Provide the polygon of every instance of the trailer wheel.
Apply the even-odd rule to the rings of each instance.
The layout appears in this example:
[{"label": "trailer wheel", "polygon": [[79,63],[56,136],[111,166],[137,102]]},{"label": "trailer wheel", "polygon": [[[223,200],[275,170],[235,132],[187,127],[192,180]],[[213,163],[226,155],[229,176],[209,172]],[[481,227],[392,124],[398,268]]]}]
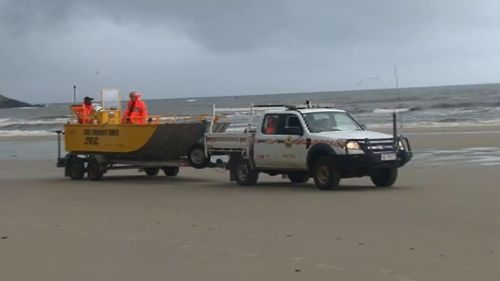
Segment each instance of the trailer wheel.
[{"label": "trailer wheel", "polygon": [[242,161],[238,161],[234,167],[234,171],[235,179],[238,184],[238,185],[247,186],[256,184],[258,179],[259,172],[251,167],[249,161],[245,160],[240,160]]},{"label": "trailer wheel", "polygon": [[373,183],[378,187],[389,187],[393,185],[397,179],[398,173],[398,172],[397,168],[389,168],[385,169],[380,169],[374,170],[370,176]]},{"label": "trailer wheel", "polygon": [[287,175],[289,179],[292,183],[304,183],[308,181],[310,177],[308,172],[291,172],[287,174]]},{"label": "trailer wheel", "polygon": [[314,181],[317,187],[321,190],[330,190],[338,188],[340,179],[340,175],[338,171],[335,167],[334,164],[329,157],[321,156],[314,164],[313,171],[313,175]]},{"label": "trailer wheel", "polygon": [[103,172],[101,171],[100,166],[97,160],[93,158],[89,160],[87,167],[87,175],[90,180],[95,181],[101,180],[103,176]]},{"label": "trailer wheel", "polygon": [[84,177],[85,171],[85,169],[84,160],[75,156],[69,159],[66,164],[67,174],[72,180],[80,180]]},{"label": "trailer wheel", "polygon": [[157,176],[159,173],[159,168],[144,168],[144,172],[145,172],[147,176]]},{"label": "trailer wheel", "polygon": [[204,149],[203,145],[199,144],[196,144],[189,149],[188,156],[188,161],[191,166],[197,169],[201,169],[206,167],[208,166],[209,160],[206,158]]},{"label": "trailer wheel", "polygon": [[166,167],[162,168],[164,172],[165,175],[168,176],[172,176],[170,177],[176,176],[179,172],[179,167]]}]

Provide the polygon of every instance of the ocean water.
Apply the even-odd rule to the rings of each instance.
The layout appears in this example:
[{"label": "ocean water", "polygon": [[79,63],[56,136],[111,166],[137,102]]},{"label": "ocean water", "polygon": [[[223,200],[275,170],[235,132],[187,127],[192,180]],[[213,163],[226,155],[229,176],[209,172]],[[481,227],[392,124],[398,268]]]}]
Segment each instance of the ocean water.
[{"label": "ocean water", "polygon": [[[361,122],[370,128],[391,127],[391,113],[396,110],[405,127],[432,127],[500,125],[500,84],[487,84],[485,85],[474,85],[381,90],[303,93],[263,95],[216,97],[167,99],[147,100],[147,92],[145,98],[149,108],[150,114],[163,115],[209,114],[214,103],[217,107],[232,108],[248,107],[252,104],[300,104],[309,99],[313,103],[332,104],[351,113]],[[0,109],[0,136],[29,136],[52,135],[52,131],[61,129],[64,124],[69,121],[70,115],[68,104],[48,104],[44,108],[22,108]]]},{"label": "ocean water", "polygon": [[[165,99],[149,100],[145,97],[151,114],[164,116],[171,115],[210,114],[214,105],[225,108],[237,108],[248,107],[252,104],[302,104],[308,99],[314,104],[333,104],[338,108],[346,110],[371,129],[392,127],[391,113],[396,110],[404,128],[415,127],[442,127],[500,125],[500,84],[477,85],[401,89],[331,92],[301,93],[241,96]],[[0,109],[0,158],[35,158],[55,159],[57,152],[55,130],[60,130],[71,118],[68,104],[48,104],[44,107]],[[500,147],[450,151],[432,150],[415,151],[415,158],[409,165],[427,165],[429,158],[437,165],[500,165]],[[241,115],[235,112],[230,112],[229,119],[234,125],[231,129],[237,129],[246,126],[249,115]],[[42,141],[29,136],[53,136]],[[22,137],[22,141],[13,141],[9,136]]]}]

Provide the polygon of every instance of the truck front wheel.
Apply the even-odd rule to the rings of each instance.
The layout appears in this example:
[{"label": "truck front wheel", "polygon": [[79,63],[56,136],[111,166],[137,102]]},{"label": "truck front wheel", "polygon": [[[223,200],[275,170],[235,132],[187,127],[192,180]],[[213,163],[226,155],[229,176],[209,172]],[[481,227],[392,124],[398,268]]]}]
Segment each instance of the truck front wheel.
[{"label": "truck front wheel", "polygon": [[388,168],[384,169],[378,169],[373,171],[370,176],[373,183],[374,184],[379,187],[388,187],[392,186],[395,182],[397,178],[398,174],[398,172],[397,168]]},{"label": "truck front wheel", "polygon": [[234,171],[235,179],[239,186],[240,185],[245,186],[252,185],[256,184],[258,179],[258,171],[257,171],[251,167],[250,163],[246,160],[242,160],[237,162],[234,168],[236,170]]},{"label": "truck front wheel", "polygon": [[313,175],[314,181],[317,187],[322,190],[330,190],[338,188],[340,179],[340,175],[330,158],[325,156],[323,156],[315,161],[313,169]]}]

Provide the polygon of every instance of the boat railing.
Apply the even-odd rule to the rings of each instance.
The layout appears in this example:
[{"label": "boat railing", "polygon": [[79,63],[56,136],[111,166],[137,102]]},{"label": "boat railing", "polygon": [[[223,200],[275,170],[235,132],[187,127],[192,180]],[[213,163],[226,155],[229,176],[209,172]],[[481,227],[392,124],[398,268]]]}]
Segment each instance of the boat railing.
[{"label": "boat railing", "polygon": [[[214,117],[209,114],[197,114],[193,115],[183,114],[160,114],[136,117],[134,116],[123,118],[121,110],[107,109],[100,107],[90,113],[84,111],[82,104],[73,104],[75,105],[70,105],[71,117],[68,123],[73,124],[111,124],[115,125],[120,124],[167,124],[190,123],[206,123],[207,125],[212,122],[219,123],[226,123],[225,129],[229,122],[227,116],[222,114],[218,114]],[[220,132],[220,126],[215,130]]]}]

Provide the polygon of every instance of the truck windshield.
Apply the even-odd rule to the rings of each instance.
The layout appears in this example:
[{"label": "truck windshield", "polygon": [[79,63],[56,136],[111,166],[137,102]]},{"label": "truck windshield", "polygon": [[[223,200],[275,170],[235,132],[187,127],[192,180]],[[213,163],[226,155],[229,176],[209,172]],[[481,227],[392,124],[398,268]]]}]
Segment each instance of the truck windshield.
[{"label": "truck windshield", "polygon": [[351,116],[344,112],[313,112],[309,113],[304,113],[304,118],[307,125],[311,133],[316,133],[328,131],[352,131],[363,130],[360,126]]}]

